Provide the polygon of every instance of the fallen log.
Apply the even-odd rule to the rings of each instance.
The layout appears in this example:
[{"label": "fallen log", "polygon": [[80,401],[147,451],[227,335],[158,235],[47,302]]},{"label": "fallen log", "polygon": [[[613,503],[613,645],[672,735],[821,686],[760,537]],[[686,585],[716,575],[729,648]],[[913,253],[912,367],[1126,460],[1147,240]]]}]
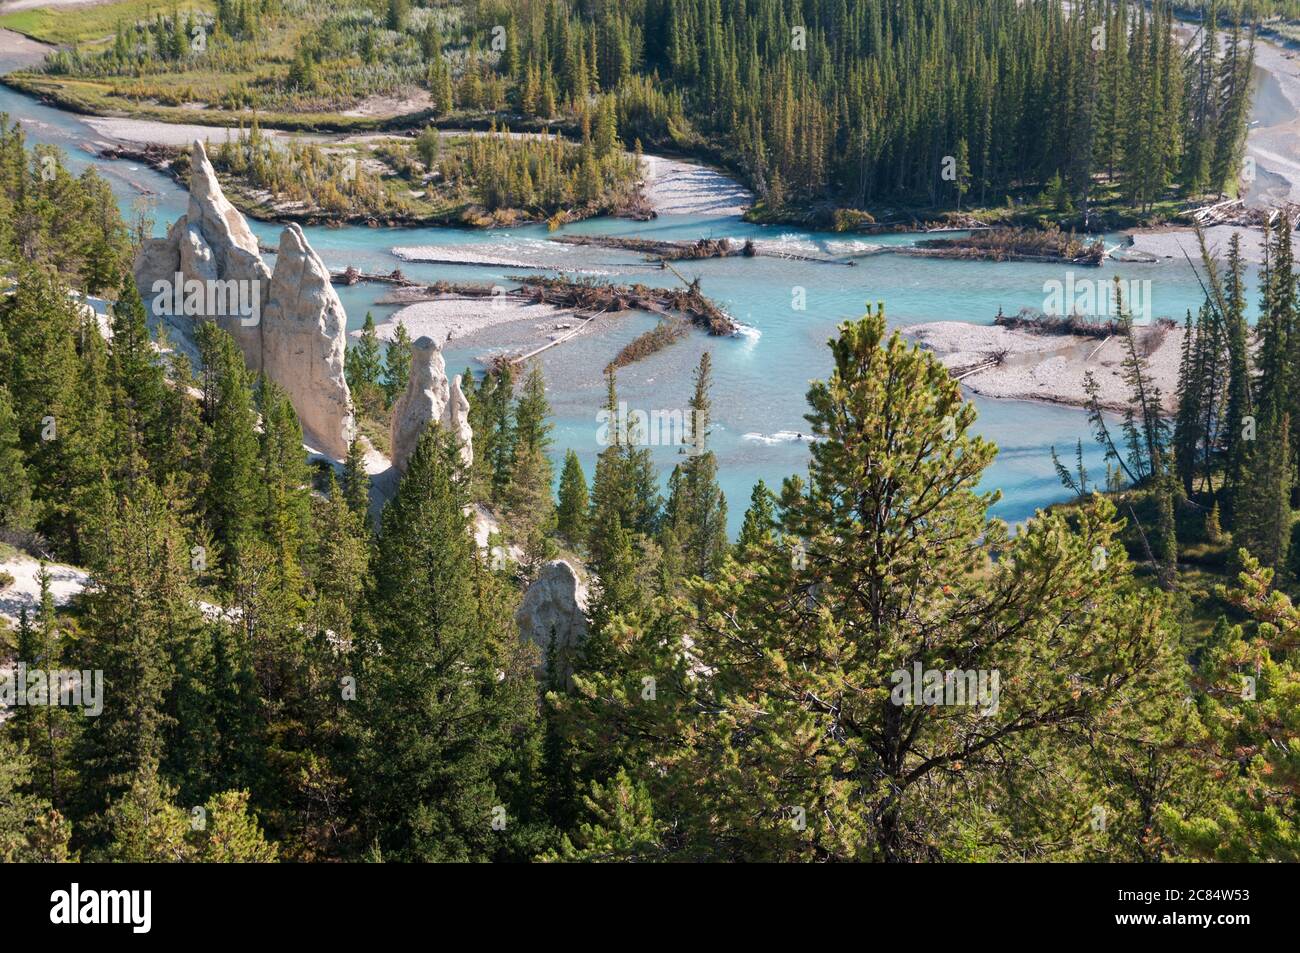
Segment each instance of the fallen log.
[{"label": "fallen log", "polygon": [[1000,360],[996,359],[992,359],[970,367],[965,368],[952,375],[954,381],[960,381],[965,378],[1000,365]]},{"label": "fallen log", "polygon": [[599,313],[581,319],[582,323],[576,326],[565,334],[520,356],[509,358],[509,363],[515,365],[521,364],[541,353],[551,348],[567,341],[588,328],[600,315]]},{"label": "fallen log", "polygon": [[384,283],[393,284],[403,287],[419,287],[420,283],[407,278],[400,269],[395,269],[389,274],[361,272],[352,265],[341,271],[331,271],[331,283],[352,286],[362,282]]}]

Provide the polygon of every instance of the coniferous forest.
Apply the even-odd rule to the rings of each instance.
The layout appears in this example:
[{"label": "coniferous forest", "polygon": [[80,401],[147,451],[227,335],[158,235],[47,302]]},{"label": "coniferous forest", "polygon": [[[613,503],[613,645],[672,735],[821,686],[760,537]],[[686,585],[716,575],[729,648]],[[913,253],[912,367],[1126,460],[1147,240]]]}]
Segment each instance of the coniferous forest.
[{"label": "coniferous forest", "polygon": [[[462,373],[472,462],[444,419],[431,418],[390,489],[372,487],[371,453],[387,454],[421,344],[401,325],[385,339],[368,313],[341,365],[359,430],[339,462],[304,450],[305,426],[285,385],[250,364],[227,325],[196,320],[191,350],[168,338],[136,280],[138,254],[171,223],[130,216],[93,162],[77,175],[60,149],[30,142],[19,115],[0,120],[0,559],[38,563],[36,598],[0,626],[0,673],[64,670],[102,678],[102,711],[39,703],[0,708],[0,862],[1267,862],[1300,860],[1300,332],[1292,206],[1265,218],[1257,262],[1234,236],[1224,253],[1188,257],[1201,301],[1183,315],[1176,395],[1161,394],[1133,317],[1123,309],[1106,333],[1123,347],[1124,410],[1106,404],[1091,376],[1086,420],[1106,468],[1089,474],[1084,441],[1052,454],[1060,501],[1013,526],[991,512],[1002,496],[984,480],[1000,451],[977,427],[975,404],[938,355],[903,338],[875,299],[838,325],[804,394],[807,467],[728,499],[717,452],[721,336],[673,383],[695,429],[665,472],[638,427],[616,431],[589,467],[561,441],[541,360],[490,360]],[[153,110],[203,69],[225,76],[216,107],[320,128],[348,102],[412,81],[433,99],[393,158],[415,169],[391,191],[364,176],[341,191],[329,147],[247,139],[211,149],[225,181],[314,201],[325,213],[369,215],[415,185],[529,221],[611,212],[637,185],[643,150],[711,160],[752,188],[757,219],[792,221],[812,208],[846,229],[904,208],[989,209],[1027,204],[1088,231],[1094,210],[1142,216],[1238,197],[1259,23],[1296,14],[1290,3],[1212,4],[1190,40],[1164,0],[890,0],[626,0],[338,4],[301,16],[296,0],[222,0],[120,21],[110,43],[65,46],[13,82],[62,106],[91,88]],[[588,593],[580,640],[520,638],[520,603],[559,557],[578,567]],[[698,332],[667,320],[611,349],[595,414],[618,415],[624,369]],[[445,147],[437,135],[471,115],[485,124]],[[80,572],[80,592],[66,598],[60,582]],[[201,51],[184,39],[211,25]],[[545,128],[553,138],[498,138]]]},{"label": "coniferous forest", "polygon": [[[1169,216],[1171,200],[1235,191],[1245,128],[1257,10],[1225,0],[1206,6],[1213,27],[1189,40],[1174,30],[1174,7],[1167,2],[905,0],[895,3],[845,3],[838,0],[600,0],[588,3],[483,0],[412,7],[403,0],[322,7],[299,0],[222,0],[211,14],[158,11],[152,21],[119,22],[114,42],[53,53],[41,69],[18,73],[7,82],[83,111],[117,110],[189,123],[200,102],[209,122],[260,114],[264,121],[304,128],[363,128],[347,107],[410,85],[422,89],[431,119],[443,126],[500,120],[503,124],[597,134],[597,159],[613,139],[705,158],[741,175],[761,199],[751,214],[759,220],[815,220],[846,228],[895,219],[905,209],[1016,208],[1089,227],[1096,209],[1120,221]],[[570,190],[569,206],[588,201],[600,190],[585,183]],[[488,188],[508,188],[501,171],[485,172]],[[391,211],[389,196],[366,203],[375,212]],[[314,176],[315,163],[290,160]],[[331,189],[348,189],[333,175]]]}]

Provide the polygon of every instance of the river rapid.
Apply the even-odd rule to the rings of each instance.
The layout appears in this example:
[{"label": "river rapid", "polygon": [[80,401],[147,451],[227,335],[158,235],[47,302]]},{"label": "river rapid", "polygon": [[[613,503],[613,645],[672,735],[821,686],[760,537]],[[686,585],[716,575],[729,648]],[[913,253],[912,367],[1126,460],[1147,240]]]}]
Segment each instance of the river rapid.
[{"label": "river rapid", "polygon": [[[716,452],[733,535],[737,531],[754,483],[761,478],[775,490],[789,474],[806,474],[808,451],[805,395],[810,380],[827,376],[832,361],[826,344],[840,322],[861,315],[867,303],[884,302],[890,326],[945,320],[991,323],[996,313],[1043,308],[1049,282],[1065,282],[1070,269],[1063,265],[953,261],[867,253],[872,245],[912,243],[914,235],[863,238],[777,226],[756,226],[728,216],[665,215],[648,222],[602,219],[566,226],[561,233],[595,233],[658,239],[751,238],[784,244],[792,253],[864,253],[849,267],[767,257],[677,263],[682,275],[701,278],[702,290],[747,327],[744,335],[716,339],[696,330],[675,345],[618,372],[619,395],[629,408],[648,411],[684,408],[692,390],[692,372],[703,350],[711,351],[714,369],[712,447]],[[1066,495],[1054,472],[1048,451],[1054,444],[1064,459],[1073,460],[1075,440],[1083,439],[1089,475],[1100,480],[1105,468],[1082,410],[1040,402],[994,400],[971,396],[979,415],[974,429],[1000,450],[982,485],[1002,492],[993,514],[1015,523]],[[307,237],[329,267],[388,272],[398,267],[417,281],[453,280],[507,283],[518,268],[411,263],[393,256],[394,246],[474,247],[490,256],[518,260],[547,239],[545,226],[485,231],[428,228],[388,229],[306,227]],[[540,355],[555,421],[553,454],[558,468],[567,447],[576,450],[590,478],[599,449],[597,412],[604,400],[602,369],[619,348],[655,323],[651,316],[638,314],[602,319],[602,326]],[[6,87],[0,87],[0,111],[23,123],[30,141],[60,146],[74,172],[92,162],[111,183],[127,216],[142,198],[150,203],[159,236],[186,208],[188,194],[167,177],[135,162],[97,159],[85,147],[102,137],[79,116],[43,105]],[[1204,297],[1193,270],[1181,259],[1141,264],[1107,261],[1101,268],[1074,268],[1074,279],[1150,281],[1151,316],[1183,319]],[[574,248],[573,266],[602,280],[672,286],[673,274],[620,251]],[[361,325],[368,310],[380,321],[396,309],[374,303],[389,290],[382,285],[339,287],[352,329]],[[477,339],[448,342],[445,351],[449,370],[476,369],[501,346]],[[276,247],[280,225],[251,221],[251,226],[265,246]],[[675,447],[653,449],[663,478],[679,458]],[[23,65],[13,55],[0,56],[0,73]]]}]

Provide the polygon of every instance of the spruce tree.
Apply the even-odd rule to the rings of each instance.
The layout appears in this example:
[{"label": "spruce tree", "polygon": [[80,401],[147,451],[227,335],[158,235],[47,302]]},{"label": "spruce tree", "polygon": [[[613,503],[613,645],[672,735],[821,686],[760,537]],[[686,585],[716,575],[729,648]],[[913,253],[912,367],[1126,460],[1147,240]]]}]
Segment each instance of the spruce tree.
[{"label": "spruce tree", "polygon": [[412,343],[404,323],[399,322],[393,336],[386,345],[384,361],[384,389],[387,403],[390,407],[398,396],[405,392],[408,384],[412,357]]},{"label": "spruce tree", "polygon": [[80,790],[89,812],[102,811],[109,801],[130,787],[138,772],[157,765],[163,754],[165,732],[173,719],[165,702],[174,682],[176,652],[192,638],[199,623],[197,599],[191,585],[190,549],[170,512],[167,500],[148,480],[141,480],[131,495],[119,497],[110,516],[102,561],[92,569],[93,584],[85,593],[86,627],[79,650],[87,668],[103,669],[103,714],[89,720],[81,740],[84,781]]},{"label": "spruce tree", "polygon": [[[60,814],[52,809],[49,803],[32,794],[33,763],[22,747],[0,731],[0,863],[49,863],[69,860],[67,849],[68,832]],[[59,832],[52,841],[49,834]]]},{"label": "spruce tree", "polygon": [[518,732],[533,717],[532,662],[521,657],[522,647],[509,615],[493,603],[505,598],[478,560],[465,509],[468,501],[454,444],[435,427],[424,430],[395,496],[385,509],[360,627],[356,701],[352,703],[357,747],[352,784],[361,796],[365,838],[382,857],[400,860],[467,860],[491,858],[506,833],[492,827],[495,817],[509,829],[510,817],[502,808],[508,794],[497,786]]},{"label": "spruce tree", "polygon": [[1296,335],[1296,293],[1290,224],[1286,215],[1278,215],[1270,235],[1266,233],[1265,259],[1261,272],[1262,297],[1257,327],[1258,344],[1257,361],[1260,373],[1257,404],[1259,417],[1267,417],[1271,412],[1280,415],[1288,411],[1291,392],[1291,362],[1300,346],[1300,339]]},{"label": "spruce tree", "polygon": [[535,363],[530,368],[514,410],[514,442],[509,484],[505,497],[505,506],[512,533],[524,550],[524,571],[530,576],[539,565],[553,555],[554,547],[548,538],[556,526],[555,506],[552,494],[552,467],[549,456],[552,425],[549,420],[549,405],[545,395],[545,385],[540,366]]},{"label": "spruce tree", "polygon": [[342,484],[342,494],[350,511],[361,526],[366,529],[370,529],[369,506],[370,482],[365,463],[365,450],[360,437],[354,437],[349,446],[348,454],[344,466]]},{"label": "spruce tree", "polygon": [[37,268],[20,271],[14,294],[4,307],[4,326],[8,349],[7,385],[26,462],[30,484],[38,509],[38,527],[55,538],[58,544],[70,546],[71,464],[67,437],[77,405],[78,378],[81,368],[76,346],[81,322],[71,299],[51,274]]},{"label": "spruce tree", "polygon": [[204,517],[218,547],[228,575],[233,569],[231,558],[245,538],[257,531],[259,510],[257,477],[259,444],[252,390],[242,356],[230,335],[210,322],[203,322],[197,331],[203,366],[201,382],[204,423],[208,432],[205,441],[207,482],[202,503]]},{"label": "spruce tree", "polygon": [[[8,388],[0,383],[0,527],[14,531],[24,531],[31,528],[34,515],[31,486],[20,442],[20,433]],[[582,491],[585,498],[585,484]]]},{"label": "spruce tree", "polygon": [[1161,587],[1171,592],[1176,586],[1177,576],[1178,546],[1176,531],[1175,506],[1178,493],[1176,478],[1172,470],[1161,466],[1154,490],[1158,514],[1157,533],[1160,549],[1159,555],[1161,562],[1157,568]]},{"label": "spruce tree", "polygon": [[727,551],[726,524],[726,502],[717,482],[717,463],[715,455],[708,447],[711,418],[711,356],[707,351],[701,357],[695,376],[695,389],[690,401],[690,434],[681,450],[687,459],[677,467],[680,476],[666,506],[665,520],[682,544],[687,572],[691,575],[709,576],[720,564]]},{"label": "spruce tree", "polygon": [[1253,417],[1254,404],[1252,396],[1249,337],[1245,314],[1245,292],[1239,234],[1234,234],[1229,243],[1227,284],[1224,311],[1225,331],[1228,353],[1228,380],[1224,420],[1226,441],[1224,485],[1227,499],[1227,524],[1233,526],[1237,491],[1243,479],[1248,446],[1244,436],[1249,417]]},{"label": "spruce tree", "polygon": [[1292,514],[1290,504],[1291,487],[1293,482],[1289,427],[1289,418],[1272,410],[1261,424],[1255,445],[1247,458],[1245,475],[1235,506],[1234,541],[1257,559],[1262,566],[1277,573],[1284,571],[1290,543]]},{"label": "spruce tree", "polygon": [[55,699],[56,687],[50,683],[51,674],[63,668],[69,631],[66,621],[59,618],[51,588],[51,575],[43,562],[38,570],[39,602],[35,619],[29,622],[24,609],[20,625],[15,663],[27,666],[29,686],[35,684],[38,677],[46,679],[47,704],[20,706],[14,709],[10,729],[15,737],[23,740],[32,760],[31,793],[58,810],[66,812],[78,785],[72,749],[84,718]]},{"label": "spruce tree", "polygon": [[770,546],[777,525],[774,496],[763,481],[759,480],[755,485],[751,493],[750,506],[746,511],[737,541],[737,549],[746,552],[754,552]]},{"label": "spruce tree", "polygon": [[355,345],[348,351],[345,369],[348,386],[357,404],[364,404],[373,390],[379,386],[383,367],[376,327],[372,313],[367,311],[361,334]]},{"label": "spruce tree", "polygon": [[571,546],[585,545],[588,533],[589,494],[585,474],[576,453],[570,448],[566,453],[558,490],[557,531]]},{"label": "spruce tree", "polygon": [[147,316],[133,277],[128,274],[123,277],[112,311],[112,338],[109,356],[109,381],[115,440],[114,454],[119,467],[125,467],[128,484],[137,476],[130,469],[137,461],[147,461],[156,481],[161,478],[168,445],[175,437],[162,423],[167,385],[162,367],[154,351],[148,329]]}]

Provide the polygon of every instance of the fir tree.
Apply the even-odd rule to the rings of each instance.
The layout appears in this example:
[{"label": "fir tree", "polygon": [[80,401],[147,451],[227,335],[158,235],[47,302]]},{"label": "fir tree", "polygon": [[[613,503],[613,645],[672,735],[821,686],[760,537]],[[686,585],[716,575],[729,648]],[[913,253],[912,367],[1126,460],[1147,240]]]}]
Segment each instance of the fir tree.
[{"label": "fir tree", "polygon": [[345,367],[348,386],[358,404],[364,404],[374,389],[379,387],[382,370],[382,361],[375,323],[371,313],[367,312],[360,337],[355,345],[349,350]]},{"label": "fir tree", "polygon": [[33,771],[32,759],[21,748],[0,731],[0,863],[38,863],[65,862],[69,860],[67,845],[69,833],[59,813],[51,808],[49,803],[30,793]]},{"label": "fir tree", "polygon": [[726,501],[717,483],[717,460],[708,446],[711,416],[711,356],[705,351],[696,370],[694,392],[690,401],[690,433],[682,450],[687,458],[677,469],[675,483],[666,506],[665,521],[682,544],[687,574],[709,577],[721,562],[726,552]]},{"label": "fir tree", "polygon": [[1248,417],[1253,417],[1253,405],[1248,332],[1245,316],[1245,300],[1240,239],[1235,233],[1229,244],[1227,289],[1224,298],[1224,316],[1228,353],[1228,378],[1225,417],[1226,449],[1224,465],[1228,523],[1232,524],[1234,520],[1236,492],[1243,479],[1248,446],[1243,437]]},{"label": "fir tree", "polygon": [[588,519],[589,501],[588,488],[584,472],[576,453],[571,449],[566,452],[559,485],[557,515],[557,531],[572,546],[584,545],[588,535]]},{"label": "fir tree", "polygon": [[556,523],[555,506],[552,496],[552,467],[549,456],[552,425],[549,420],[549,405],[545,395],[545,384],[540,367],[535,362],[530,368],[514,410],[514,442],[509,485],[504,499],[513,534],[524,548],[524,572],[530,576],[539,565],[553,555],[554,549],[548,538]]},{"label": "fir tree", "polygon": [[374,557],[374,582],[366,595],[359,647],[358,695],[354,707],[358,748],[353,783],[362,797],[365,836],[385,858],[417,860],[468,860],[491,858],[504,838],[491,824],[505,798],[496,781],[510,757],[516,731],[532,717],[531,663],[521,657],[520,641],[508,614],[492,603],[504,598],[477,560],[465,510],[467,500],[455,446],[435,428],[425,429],[394,497],[383,512],[383,528]]},{"label": "fir tree", "polygon": [[384,361],[384,389],[387,403],[390,407],[398,396],[406,391],[409,378],[412,356],[412,344],[404,323],[399,322],[393,336],[386,345]]},{"label": "fir tree", "polygon": [[88,723],[81,740],[85,779],[81,791],[91,811],[102,810],[112,798],[129,788],[138,772],[158,763],[163,754],[164,734],[172,720],[165,702],[175,678],[174,660],[179,647],[191,638],[198,624],[197,600],[190,585],[190,550],[174,521],[165,498],[148,480],[141,480],[133,494],[120,498],[108,524],[108,538],[101,564],[94,568],[93,583],[85,597],[88,630],[80,650],[91,667],[103,670],[103,713]]},{"label": "fir tree", "polygon": [[30,528],[34,517],[31,486],[20,443],[19,429],[8,389],[0,383],[0,527],[21,532]]},{"label": "fir tree", "polygon": [[1234,540],[1268,569],[1279,573],[1285,568],[1291,537],[1291,519],[1290,494],[1293,481],[1288,417],[1271,412],[1260,426],[1257,441],[1247,459],[1245,476],[1235,507]]},{"label": "fir tree", "polygon": [[112,309],[113,332],[109,358],[109,374],[115,444],[114,454],[128,482],[133,483],[136,475],[132,468],[146,460],[157,481],[165,468],[166,446],[174,437],[161,424],[161,417],[166,409],[165,395],[167,387],[163,369],[155,355],[148,329],[146,313],[133,277],[126,275],[121,282],[118,298]]},{"label": "fir tree", "polygon": [[350,511],[361,527],[370,529],[369,508],[370,483],[365,461],[365,450],[360,437],[354,437],[350,445],[343,471],[342,494]]},{"label": "fir tree", "polygon": [[257,479],[258,440],[252,390],[242,356],[231,336],[209,321],[199,325],[198,335],[203,364],[201,381],[204,424],[208,431],[205,443],[208,455],[205,467],[207,482],[202,505],[206,522],[226,562],[226,572],[231,572],[230,558],[243,539],[256,531],[259,513]]},{"label": "fir tree", "polygon": [[759,480],[751,491],[750,507],[746,510],[736,546],[739,551],[753,552],[770,546],[777,526],[774,496],[763,481]]}]

